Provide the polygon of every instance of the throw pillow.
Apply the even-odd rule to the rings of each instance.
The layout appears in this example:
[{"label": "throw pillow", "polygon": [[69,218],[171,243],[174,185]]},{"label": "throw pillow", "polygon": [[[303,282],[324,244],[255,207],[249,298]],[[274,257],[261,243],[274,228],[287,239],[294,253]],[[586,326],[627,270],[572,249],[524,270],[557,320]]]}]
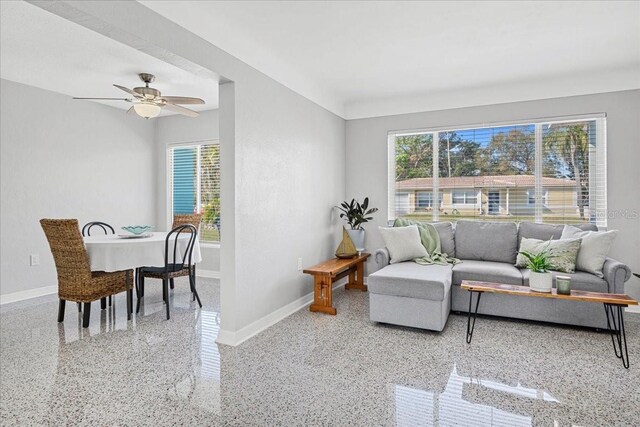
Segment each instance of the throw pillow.
[{"label": "throw pillow", "polygon": [[422,244],[419,232],[416,225],[404,227],[396,227],[390,228],[378,227],[383,238],[390,255],[390,263],[392,264],[415,259],[427,256],[428,254],[425,248]]},{"label": "throw pillow", "polygon": [[616,235],[618,231],[614,230],[604,232],[590,231],[584,231],[574,226],[566,225],[563,230],[561,238],[581,238],[582,240],[578,254],[576,264],[576,269],[588,272],[600,277],[604,277],[602,270],[607,256],[610,250]]},{"label": "throw pillow", "polygon": [[528,259],[519,252],[524,251],[534,255],[538,254],[547,248],[550,253],[550,260],[554,270],[567,273],[575,273],[576,262],[581,243],[581,238],[570,239],[552,240],[547,241],[531,238],[522,238],[518,255],[516,261],[516,267],[526,268]]}]

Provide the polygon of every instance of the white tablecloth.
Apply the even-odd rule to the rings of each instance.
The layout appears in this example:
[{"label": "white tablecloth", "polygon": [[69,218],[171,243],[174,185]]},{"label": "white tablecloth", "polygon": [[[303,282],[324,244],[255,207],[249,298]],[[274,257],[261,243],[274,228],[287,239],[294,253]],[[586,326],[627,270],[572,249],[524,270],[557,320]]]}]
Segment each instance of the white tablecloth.
[{"label": "white tablecloth", "polygon": [[[91,271],[103,271],[110,272],[131,269],[148,266],[164,267],[165,251],[165,240],[168,232],[153,232],[150,237],[138,238],[122,238],[117,235],[99,235],[83,237],[89,258]],[[202,260],[198,238],[195,240],[192,258],[192,263],[198,263]],[[183,252],[186,248],[190,236],[183,233],[180,237],[178,245],[181,260]],[[168,249],[173,252],[173,246],[171,242]]]}]

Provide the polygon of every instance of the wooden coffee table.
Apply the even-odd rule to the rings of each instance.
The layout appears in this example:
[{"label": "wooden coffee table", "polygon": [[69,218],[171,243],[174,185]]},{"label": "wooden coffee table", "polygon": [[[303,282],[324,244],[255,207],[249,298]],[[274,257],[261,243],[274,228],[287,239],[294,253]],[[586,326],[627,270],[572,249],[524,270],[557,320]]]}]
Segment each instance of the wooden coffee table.
[{"label": "wooden coffee table", "polygon": [[[629,369],[629,361],[623,315],[625,306],[638,305],[637,301],[625,294],[600,293],[577,290],[571,290],[571,295],[558,294],[554,287],[550,293],[532,291],[529,287],[476,281],[469,281],[463,280],[460,288],[468,290],[470,294],[466,341],[470,344],[472,338],[480,299],[483,293],[491,293],[506,294],[525,297],[531,297],[559,299],[598,303],[604,304],[605,314],[607,318],[607,323],[616,356],[621,359],[624,367]],[[475,308],[472,314],[473,293],[477,294]]]},{"label": "wooden coffee table", "polygon": [[322,312],[328,314],[334,315],[338,312],[332,305],[332,284],[336,281],[344,277],[349,276],[349,281],[345,286],[345,290],[356,289],[363,291],[367,291],[367,287],[363,281],[363,273],[364,263],[370,255],[369,253],[364,253],[347,259],[334,258],[309,268],[303,270],[304,273],[313,275],[314,279],[314,301],[310,307],[310,311],[315,312]]}]

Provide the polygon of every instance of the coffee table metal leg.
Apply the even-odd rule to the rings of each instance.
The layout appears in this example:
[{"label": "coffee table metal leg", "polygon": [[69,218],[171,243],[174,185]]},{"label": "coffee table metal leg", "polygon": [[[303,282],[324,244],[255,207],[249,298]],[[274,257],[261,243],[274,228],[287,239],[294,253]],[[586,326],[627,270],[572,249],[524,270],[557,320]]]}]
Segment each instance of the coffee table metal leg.
[{"label": "coffee table metal leg", "polygon": [[607,324],[611,337],[615,355],[622,360],[623,365],[627,370],[629,367],[629,360],[623,314],[626,306],[622,305],[614,305],[604,303],[607,320]]},{"label": "coffee table metal leg", "polygon": [[466,341],[468,344],[471,342],[475,325],[477,314],[478,307],[482,292],[477,292],[477,297],[475,307],[473,314],[473,323],[471,320],[472,312],[471,310],[474,291],[469,291],[470,296],[469,300],[468,321],[467,326]]}]

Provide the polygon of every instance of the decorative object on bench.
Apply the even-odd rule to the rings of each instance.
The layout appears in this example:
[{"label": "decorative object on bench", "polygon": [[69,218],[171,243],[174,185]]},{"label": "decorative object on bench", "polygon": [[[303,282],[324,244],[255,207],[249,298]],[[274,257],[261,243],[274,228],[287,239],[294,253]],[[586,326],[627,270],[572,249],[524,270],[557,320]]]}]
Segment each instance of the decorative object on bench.
[{"label": "decorative object on bench", "polygon": [[358,251],[355,246],[348,233],[345,227],[343,227],[343,237],[341,242],[335,252],[336,257],[341,258],[351,258],[357,255]]},{"label": "decorative object on bench", "polygon": [[551,250],[549,247],[550,242],[539,252],[534,254],[524,251],[520,251],[519,254],[523,255],[528,261],[526,264],[526,268],[530,269],[529,280],[529,286],[532,291],[541,292],[551,292],[552,286],[552,276],[549,271],[553,268],[551,261]]},{"label": "decorative object on bench", "polygon": [[345,219],[351,228],[348,232],[351,239],[355,245],[358,251],[364,251],[365,229],[361,226],[373,219],[372,214],[378,211],[378,208],[369,208],[369,198],[365,197],[363,202],[361,205],[356,199],[352,199],[351,202],[344,201],[337,208],[341,211],[340,218]]},{"label": "decorative object on bench", "polygon": [[614,230],[604,232],[594,231],[584,231],[574,226],[566,225],[563,230],[561,239],[572,238],[580,238],[582,239],[576,262],[576,269],[590,273],[602,278],[603,276],[603,267],[618,231]]},{"label": "decorative object on bench", "polygon": [[558,294],[566,295],[570,295],[571,293],[571,277],[569,276],[556,276],[556,289]]}]

